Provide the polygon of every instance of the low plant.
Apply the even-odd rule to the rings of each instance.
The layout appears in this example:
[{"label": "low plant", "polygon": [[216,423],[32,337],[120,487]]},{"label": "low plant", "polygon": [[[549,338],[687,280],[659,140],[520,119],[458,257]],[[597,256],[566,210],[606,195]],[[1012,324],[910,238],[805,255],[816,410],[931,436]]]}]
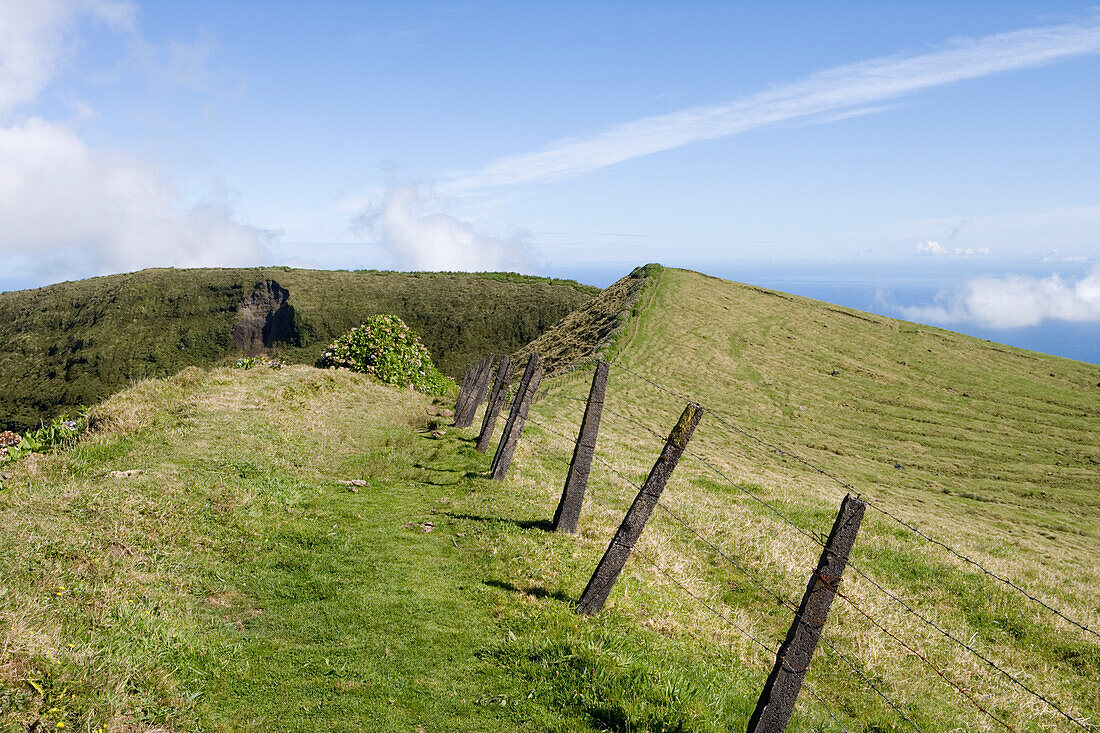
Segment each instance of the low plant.
[{"label": "low plant", "polygon": [[370,374],[385,383],[400,387],[411,387],[421,392],[439,395],[454,387],[454,381],[445,376],[434,366],[429,352],[417,335],[396,315],[376,315],[333,341],[323,353],[317,364],[321,368],[343,369]]},{"label": "low plant", "polygon": [[249,370],[258,366],[265,366],[271,369],[276,370],[282,369],[285,365],[284,362],[276,358],[268,359],[258,356],[239,358],[231,368],[243,370]]},{"label": "low plant", "polygon": [[[7,431],[0,436],[5,444],[0,451],[0,465],[13,462],[33,453],[47,453],[55,447],[71,444],[88,426],[88,408],[81,408],[74,417],[60,416],[36,429],[27,432],[20,437]],[[12,436],[19,437],[16,443]]]}]

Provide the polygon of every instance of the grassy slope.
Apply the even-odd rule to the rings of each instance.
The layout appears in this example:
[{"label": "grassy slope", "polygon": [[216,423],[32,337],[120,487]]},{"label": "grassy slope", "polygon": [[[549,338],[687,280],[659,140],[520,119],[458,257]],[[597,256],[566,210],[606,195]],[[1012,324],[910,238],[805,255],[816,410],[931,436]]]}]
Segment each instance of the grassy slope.
[{"label": "grassy slope", "polygon": [[91,404],[135,380],[170,374],[190,365],[212,365],[233,353],[231,333],[239,317],[237,306],[262,280],[273,279],[288,291],[298,333],[296,343],[279,344],[278,349],[289,360],[311,364],[327,342],[374,313],[396,313],[421,335],[443,372],[460,376],[465,363],[488,351],[510,351],[531,340],[598,291],[572,282],[496,273],[392,273],[296,270],[288,268],[249,269],[151,270],[66,283],[28,291],[0,293],[0,426],[21,431],[37,425],[41,419],[81,404]]},{"label": "grassy slope", "polygon": [[[12,726],[39,711],[76,729],[327,730],[741,731],[772,659],[654,570],[651,561],[768,644],[784,634],[791,615],[657,512],[602,615],[581,620],[570,609],[634,492],[597,464],[579,534],[566,538],[545,532],[569,456],[580,405],[560,395],[584,395],[588,375],[576,372],[551,380],[552,393],[534,406],[530,424],[507,483],[481,478],[489,459],[472,452],[469,431],[451,431],[438,442],[415,432],[429,405],[417,395],[385,389],[356,376],[295,367],[279,372],[187,371],[170,380],[144,383],[99,407],[102,430],[73,450],[21,465],[0,495],[3,629],[0,704]],[[1095,367],[1021,352],[981,359],[997,346],[889,320],[875,326],[821,305],[668,269],[648,288],[616,349],[617,358],[817,460],[1090,624],[1097,622],[1095,473],[1082,464],[1095,456],[1097,403],[1084,386],[1100,380]],[[1097,646],[870,515],[854,558],[866,571],[1076,713],[1095,715],[1100,662]],[[818,551],[686,457],[666,494],[669,504],[796,602]],[[838,600],[826,637],[851,656],[927,731],[996,730],[910,655],[898,650]],[[705,416],[693,445],[814,531],[827,531],[842,490],[733,436]],[[865,583],[849,578],[846,592],[912,642],[1018,730],[1070,730],[878,597]],[[903,730],[907,727],[823,648],[808,677],[850,731]],[[659,449],[660,440],[608,411],[598,452],[640,480]],[[614,370],[607,407],[665,431],[683,405]],[[803,695],[790,731],[838,730],[811,698]],[[1012,448],[1040,465],[1038,481],[998,456]],[[104,477],[104,471],[138,467],[148,473],[126,481]],[[333,480],[363,477],[373,485],[353,495]],[[904,394],[858,370],[907,380]],[[1025,487],[1052,499],[1043,511],[1023,496]],[[937,369],[908,370],[901,362],[933,358]],[[424,534],[401,527],[428,521],[436,528]],[[897,430],[906,408],[915,428]],[[986,400],[981,410],[965,411],[968,399]],[[1040,434],[1025,430],[1032,423],[1054,426]]]},{"label": "grassy slope", "polygon": [[[1100,628],[1100,377],[1100,368],[683,271],[663,270],[620,344],[616,361],[699,401],[760,437],[786,446],[849,481],[862,492],[1031,590],[1092,628]],[[972,571],[870,511],[854,556],[869,575],[1078,715],[1100,715],[1100,648],[1092,638]],[[671,506],[796,602],[819,549],[689,457],[665,497]],[[840,600],[829,633],[839,648],[853,653],[926,730],[998,729],[918,660],[886,638]],[[750,483],[812,533],[827,532],[845,489],[704,416],[693,446],[735,479]],[[790,619],[749,582],[658,515],[643,543],[643,553],[675,569],[680,577],[764,640],[780,639]],[[966,655],[857,578],[847,580],[854,600],[922,650],[989,708],[1019,729],[1071,729]],[[811,674],[834,707],[851,714],[847,725],[904,725],[826,651]],[[613,369],[607,407],[664,433],[684,404],[624,371]],[[599,450],[641,480],[661,441],[621,416],[608,414]],[[587,375],[576,374],[556,379],[551,394],[533,409],[535,419],[567,435],[574,431],[583,405],[555,394],[584,397]],[[592,505],[593,541],[597,546],[634,492],[612,480]],[[759,675],[771,662],[739,641],[739,663]],[[568,459],[565,442],[536,428],[522,461],[538,460],[534,442],[555,444]],[[663,582],[641,561],[631,571],[638,583]],[[628,593],[624,612],[644,621],[647,612]]]}]

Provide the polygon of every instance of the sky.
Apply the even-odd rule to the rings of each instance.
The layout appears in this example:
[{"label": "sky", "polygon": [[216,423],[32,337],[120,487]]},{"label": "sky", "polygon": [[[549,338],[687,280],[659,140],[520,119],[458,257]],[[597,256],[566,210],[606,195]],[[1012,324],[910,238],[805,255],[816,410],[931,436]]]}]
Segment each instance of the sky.
[{"label": "sky", "polygon": [[[446,2],[141,2],[126,0],[0,0],[0,291],[155,266],[243,266],[267,264],[349,269],[508,270],[571,277],[602,286],[646,261],[796,284],[788,274],[823,262],[821,272],[861,272],[878,312],[1012,340],[1014,336],[1063,326],[1100,344],[1100,8],[1079,2]],[[925,288],[906,287],[916,272]]]}]

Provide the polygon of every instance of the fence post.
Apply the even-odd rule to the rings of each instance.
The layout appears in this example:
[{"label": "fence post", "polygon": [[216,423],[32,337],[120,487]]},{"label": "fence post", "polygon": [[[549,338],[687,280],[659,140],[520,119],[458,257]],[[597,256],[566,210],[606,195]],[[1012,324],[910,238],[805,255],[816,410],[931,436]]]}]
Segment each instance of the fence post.
[{"label": "fence post", "polygon": [[608,378],[609,364],[604,361],[598,361],[592,381],[586,407],[563,491],[552,522],[552,528],[556,531],[566,533],[575,533],[582,509],[585,491],[590,472],[598,435]]},{"label": "fence post", "polygon": [[855,541],[865,510],[865,502],[848,494],[844,500],[798,610],[785,640],[778,650],[776,660],[748,726],[748,733],[781,733],[785,731],[823,628],[838,585]]},{"label": "fence post", "polygon": [[514,451],[522,431],[532,398],[542,378],[543,370],[537,354],[531,353],[524,373],[513,400],[509,416],[492,464],[491,473],[493,479],[503,480],[508,472]]},{"label": "fence post", "polygon": [[473,387],[475,368],[475,364],[469,363],[465,367],[465,374],[456,399],[454,411],[454,418],[453,425],[457,426],[461,418],[462,410],[464,404],[468,397],[469,393]]},{"label": "fence post", "polygon": [[489,354],[479,364],[474,379],[474,383],[465,403],[463,409],[460,422],[456,422],[456,427],[466,428],[471,425],[477,408],[484,399],[488,380],[490,376],[495,355]]},{"label": "fence post", "polygon": [[507,395],[507,390],[513,375],[513,367],[510,356],[504,355],[500,363],[493,388],[488,401],[476,447],[477,452],[485,453],[490,443],[498,416]]},{"label": "fence post", "polygon": [[699,404],[689,403],[669,435],[663,449],[594,572],[577,605],[576,612],[591,615],[602,609],[611,589],[640,536],[650,515],[660,498],[661,494],[689,441],[704,411]]}]

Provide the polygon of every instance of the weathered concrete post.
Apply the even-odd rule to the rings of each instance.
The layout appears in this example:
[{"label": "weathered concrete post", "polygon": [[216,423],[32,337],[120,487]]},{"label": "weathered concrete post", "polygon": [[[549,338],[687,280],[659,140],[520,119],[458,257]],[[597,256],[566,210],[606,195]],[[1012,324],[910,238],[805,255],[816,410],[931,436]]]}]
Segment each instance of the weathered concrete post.
[{"label": "weathered concrete post", "polygon": [[816,568],[810,580],[794,621],[785,640],[778,650],[776,661],[768,678],[748,727],[748,733],[782,733],[786,729],[823,628],[838,585],[855,541],[865,510],[865,502],[849,494],[844,499]]},{"label": "weathered concrete post", "polygon": [[574,533],[577,528],[598,436],[608,378],[609,366],[607,362],[598,361],[592,381],[586,407],[563,491],[552,522],[552,528],[556,531],[566,533]]},{"label": "weathered concrete post", "polygon": [[543,370],[537,354],[532,353],[529,359],[526,368],[513,400],[510,414],[495,455],[491,471],[492,479],[503,480],[508,472],[514,451],[520,437],[533,396],[542,378]]},{"label": "weathered concrete post", "polygon": [[662,492],[688,443],[704,411],[702,407],[690,402],[667,438],[665,446],[599,563],[577,605],[576,612],[591,615],[602,609],[613,585],[641,535],[649,516],[659,500]]},{"label": "weathered concrete post", "polygon": [[492,366],[496,355],[490,354],[481,361],[476,372],[472,389],[467,397],[461,417],[461,421],[456,422],[456,427],[467,428],[472,424],[477,408],[484,399],[487,387],[492,371]]},{"label": "weathered concrete post", "polygon": [[488,401],[476,447],[477,452],[484,453],[490,445],[496,422],[507,395],[507,390],[513,376],[513,366],[509,355],[503,356],[496,374],[496,379]]},{"label": "weathered concrete post", "polygon": [[453,424],[457,426],[461,416],[463,407],[473,387],[476,365],[470,363],[466,365],[465,374],[457,396],[454,411],[454,420]]}]

